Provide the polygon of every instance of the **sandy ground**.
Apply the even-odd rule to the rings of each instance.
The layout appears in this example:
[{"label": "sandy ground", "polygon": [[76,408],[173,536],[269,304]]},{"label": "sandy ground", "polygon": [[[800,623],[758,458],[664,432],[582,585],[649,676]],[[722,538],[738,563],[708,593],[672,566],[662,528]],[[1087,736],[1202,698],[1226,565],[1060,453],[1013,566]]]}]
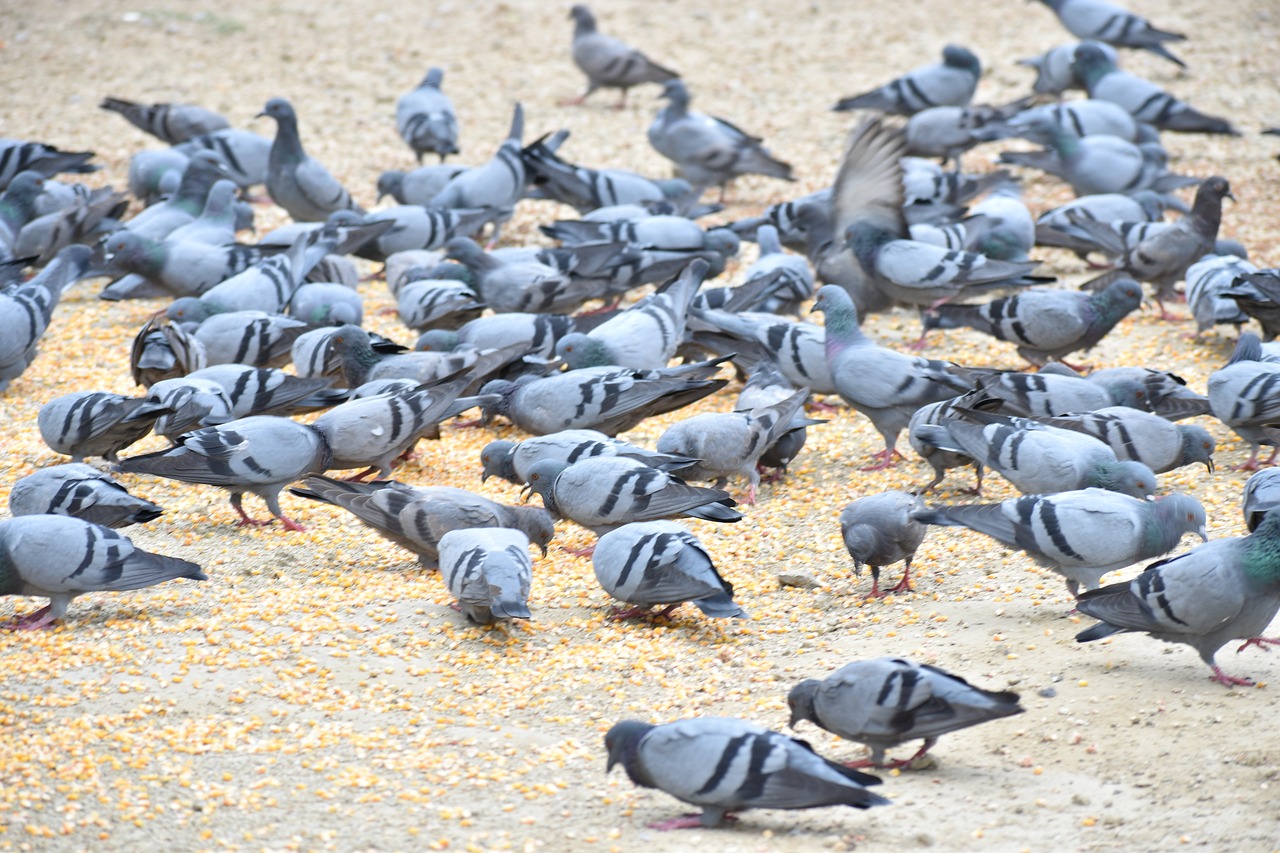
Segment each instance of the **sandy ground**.
[{"label": "sandy ground", "polygon": [[[1222,655],[1227,670],[1259,678],[1257,690],[1214,685],[1193,653],[1132,635],[1082,648],[1061,580],[971,533],[935,530],[919,554],[916,592],[870,603],[840,544],[836,515],[852,497],[925,483],[926,467],[915,459],[883,475],[858,470],[877,443],[867,421],[846,409],[815,431],[789,482],[769,488],[738,526],[694,525],[754,618],[722,625],[684,607],[670,623],[613,624],[587,561],[554,551],[535,565],[534,622],[492,631],[463,624],[440,581],[344,514],[287,497],[285,507],[311,531],[238,530],[222,492],[136,477],[128,485],[169,508],[162,521],[128,533],[145,546],[203,563],[211,580],[79,599],[63,628],[0,635],[0,850],[419,850],[426,849],[807,851],[812,850],[1275,850],[1280,843],[1274,710],[1280,663],[1255,652]],[[265,134],[270,122],[252,119],[269,96],[289,96],[299,111],[304,144],[369,205],[378,172],[414,164],[393,130],[394,101],[432,65],[441,65],[463,121],[462,162],[482,162],[505,133],[513,100],[525,103],[530,136],[568,126],[570,159],[665,174],[643,135],[656,107],[653,88],[636,90],[626,111],[609,110],[610,92],[583,109],[556,106],[582,84],[568,57],[570,26],[561,3],[356,3],[2,2],[0,9],[0,134],[95,150],[105,169],[90,180],[123,186],[129,155],[156,143],[95,106],[102,96],[198,102]],[[597,4],[601,25],[684,72],[699,107],[755,131],[796,168],[798,184],[741,180],[725,219],[829,183],[851,118],[826,111],[831,102],[933,58],[948,40],[971,45],[988,67],[978,97],[995,103],[1021,95],[1032,76],[1013,62],[1067,38],[1047,9],[1018,0],[778,4],[747,0]],[[683,810],[670,797],[604,774],[603,731],[622,717],[663,721],[695,714],[737,715],[782,728],[788,687],[859,657],[905,654],[955,670],[981,686],[1020,691],[1026,714],[944,738],[932,768],[884,777],[888,809],[750,813],[728,829],[661,835],[645,825]],[[1277,141],[1256,132],[1280,121],[1276,44],[1280,10],[1264,0],[1140,4],[1160,25],[1192,35],[1178,48],[1191,72],[1140,54],[1123,61],[1211,113],[1232,115],[1244,138],[1165,137],[1179,172],[1227,175],[1240,202],[1227,208],[1223,233],[1245,241],[1259,264],[1280,264]],[[0,484],[59,460],[41,443],[33,422],[38,405],[59,393],[90,388],[130,393],[127,343],[156,302],[104,305],[86,284],[66,296],[35,366],[0,399],[6,443]],[[1198,389],[1232,347],[1229,329],[1189,344],[1182,328],[1143,315],[1127,320],[1089,361],[1173,368]],[[1209,507],[1211,536],[1239,535],[1242,444],[1218,424],[1208,424],[1219,441],[1217,474],[1188,469],[1161,477],[1162,490],[1194,493]],[[478,483],[478,447],[507,430],[450,429],[399,475],[408,482],[460,484],[514,502],[514,487]],[[934,352],[963,363],[1018,366],[1011,348],[951,333]],[[547,203],[524,203],[507,235],[511,243],[535,240],[535,224],[568,213]],[[913,338],[918,321],[902,313],[876,318],[866,328],[890,346]],[[375,310],[392,304],[380,283],[365,285],[371,325],[405,341],[411,335]],[[1036,210],[1066,200],[1059,186],[1029,178],[1026,197]],[[861,748],[801,726],[824,755],[857,758]],[[1046,268],[1072,285],[1087,275],[1073,258],[1045,252]],[[809,572],[814,589],[779,588],[777,571]],[[963,476],[950,478],[934,500],[962,500]],[[631,439],[652,443],[669,419],[637,428]],[[33,610],[33,600],[5,600],[0,617]],[[565,524],[559,540],[581,546],[586,534]],[[974,167],[989,168],[996,146],[972,154]],[[263,226],[284,221],[278,209],[261,208]],[[989,499],[1012,495],[992,477]]]}]

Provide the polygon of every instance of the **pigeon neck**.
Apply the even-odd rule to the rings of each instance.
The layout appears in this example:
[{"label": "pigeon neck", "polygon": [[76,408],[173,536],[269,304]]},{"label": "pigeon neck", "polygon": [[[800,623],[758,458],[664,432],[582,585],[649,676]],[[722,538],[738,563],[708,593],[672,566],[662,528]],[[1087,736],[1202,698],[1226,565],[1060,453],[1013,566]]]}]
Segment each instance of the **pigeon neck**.
[{"label": "pigeon neck", "polygon": [[301,162],[305,155],[300,139],[296,119],[292,117],[279,117],[277,121],[277,132],[269,153],[269,168],[277,168],[281,165]]},{"label": "pigeon neck", "polygon": [[1280,587],[1280,514],[1268,513],[1255,532],[1244,540],[1246,548],[1243,560],[1243,568],[1247,576],[1256,582],[1272,586]]},{"label": "pigeon neck", "polygon": [[1222,209],[1222,196],[1216,192],[1206,191],[1200,191],[1195,197],[1190,215],[1190,225],[1197,233],[1209,241],[1216,240],[1221,221]]},{"label": "pigeon neck", "polygon": [[575,17],[575,22],[574,37],[577,38],[588,35],[593,34],[597,31],[597,24],[593,17],[588,14],[580,14]]},{"label": "pigeon neck", "polygon": [[851,305],[836,305],[824,309],[826,314],[824,326],[825,348],[829,357],[837,355],[848,347],[862,343],[865,339],[858,326],[856,311]]},{"label": "pigeon neck", "polygon": [[1146,553],[1154,555],[1168,553],[1177,546],[1186,530],[1180,520],[1186,516],[1186,508],[1168,497],[1151,503],[1152,510],[1156,515],[1155,523],[1145,525],[1143,533]]},{"label": "pigeon neck", "polygon": [[378,353],[373,350],[370,345],[354,346],[347,350],[343,360],[343,367],[349,386],[354,388],[367,382],[372,368],[378,364],[381,359]]}]

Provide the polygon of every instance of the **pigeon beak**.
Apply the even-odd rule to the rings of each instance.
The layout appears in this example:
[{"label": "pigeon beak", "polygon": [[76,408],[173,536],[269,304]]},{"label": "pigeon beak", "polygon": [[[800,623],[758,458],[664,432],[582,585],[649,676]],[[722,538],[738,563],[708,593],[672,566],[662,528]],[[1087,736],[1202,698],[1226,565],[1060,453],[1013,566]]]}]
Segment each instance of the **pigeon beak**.
[{"label": "pigeon beak", "polygon": [[1196,532],[1203,542],[1209,542],[1206,526],[1202,524]]},{"label": "pigeon beak", "polygon": [[1205,460],[1205,464],[1208,472],[1213,473],[1215,469],[1215,466],[1212,458],[1210,458]]},{"label": "pigeon beak", "polygon": [[527,502],[533,491],[532,487],[527,484],[522,487],[520,494],[522,502]]},{"label": "pigeon beak", "polygon": [[549,550],[548,545],[544,543],[539,543],[539,545],[542,555],[544,558],[548,556]]},{"label": "pigeon beak", "polygon": [[612,771],[612,769],[618,764],[618,759],[611,754],[610,753],[607,763],[606,770],[606,774]]},{"label": "pigeon beak", "polygon": [[1224,194],[1224,197],[1229,199],[1233,201],[1233,202],[1237,202],[1236,197],[1229,191]]}]

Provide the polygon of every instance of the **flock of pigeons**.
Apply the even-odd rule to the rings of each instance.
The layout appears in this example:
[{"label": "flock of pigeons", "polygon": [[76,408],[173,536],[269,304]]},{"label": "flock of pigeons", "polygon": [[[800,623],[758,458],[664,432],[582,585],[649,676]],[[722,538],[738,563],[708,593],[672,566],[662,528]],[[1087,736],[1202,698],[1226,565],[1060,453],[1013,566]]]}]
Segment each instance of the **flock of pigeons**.
[{"label": "flock of pigeons", "polygon": [[[1244,501],[1250,536],[1219,540],[1150,566],[1133,580],[1098,588],[1105,573],[1171,552],[1187,532],[1207,539],[1205,509],[1189,495],[1155,497],[1158,474],[1196,462],[1213,471],[1211,435],[1178,419],[1212,413],[1257,449],[1280,446],[1280,354],[1248,332],[1202,396],[1163,371],[1121,366],[1081,375],[1063,360],[1095,344],[1143,301],[1142,281],[1166,302],[1182,280],[1199,329],[1258,318],[1270,340],[1280,311],[1280,273],[1250,266],[1242,247],[1217,237],[1228,180],[1187,178],[1169,171],[1158,131],[1235,134],[1233,127],[1117,67],[1117,48],[1142,48],[1182,65],[1166,46],[1180,38],[1102,0],[1044,0],[1080,40],[1035,57],[1035,96],[1084,89],[1087,99],[972,106],[982,64],[963,46],[870,92],[841,100],[835,108],[906,116],[905,126],[869,117],[854,130],[833,187],[715,229],[699,226],[705,191],[749,172],[790,180],[792,168],[731,122],[690,111],[690,94],[678,75],[600,31],[587,7],[574,6],[573,56],[593,91],[662,83],[666,103],[648,134],[680,176],[665,180],[571,164],[558,153],[565,131],[525,144],[522,108],[491,160],[473,168],[445,164],[458,150],[458,122],[437,68],[397,103],[396,126],[418,158],[436,153],[441,163],[381,176],[377,191],[398,204],[369,214],[303,146],[293,106],[276,97],[263,110],[278,126],[274,140],[230,127],[221,116],[195,106],[107,100],[101,105],[172,145],[133,158],[128,193],[149,206],[126,220],[127,195],[58,182],[53,174],[91,169],[90,154],[11,140],[0,141],[0,390],[30,366],[64,289],[88,276],[111,274],[102,298],[172,297],[136,336],[130,367],[145,397],[81,391],[47,401],[37,418],[44,441],[73,462],[38,471],[12,486],[12,519],[0,523],[0,594],[46,596],[50,604],[11,625],[39,629],[63,617],[75,595],[205,577],[198,564],[141,550],[115,530],[162,513],[82,459],[100,455],[122,471],[226,488],[242,524],[257,524],[240,502],[253,493],[288,530],[281,490],[343,508],[441,573],[466,616],[479,623],[530,616],[531,543],[546,552],[559,518],[596,532],[593,570],[623,619],[692,602],[710,617],[746,617],[698,539],[671,518],[739,521],[726,481],[743,478],[752,504],[764,469],[780,477],[805,444],[809,395],[835,395],[868,418],[885,443],[874,467],[893,467],[902,430],[941,482],[950,468],[994,469],[1025,495],[1001,503],[927,507],[916,493],[888,492],[850,502],[839,519],[854,564],[871,566],[875,597],[882,567],[904,561],[900,590],[910,589],[910,560],[932,524],[976,529],[1063,575],[1080,611],[1099,620],[1080,642],[1131,630],[1194,647],[1224,685],[1252,683],[1223,673],[1213,658],[1225,643],[1276,644],[1260,636],[1280,607],[1280,484],[1270,468],[1250,478]],[[737,809],[887,804],[867,788],[879,779],[818,756],[803,742],[738,720],[697,717],[659,726],[626,720],[607,732],[609,764],[704,810],[660,826],[714,825]],[[885,657],[856,663],[791,690],[792,726],[804,720],[873,749],[868,765],[885,767],[885,749],[923,737],[922,755],[942,733],[1021,712],[1016,694],[985,691],[937,668]],[[508,420],[533,437],[484,447],[481,478],[502,477],[540,495],[544,507],[502,505],[470,491],[387,480],[395,464],[445,421],[469,409]],[[915,305],[927,332],[966,326],[1015,345],[1038,373],[965,367],[879,346],[859,330],[862,315]],[[971,176],[958,170],[965,150],[1014,136],[1045,146],[1001,158],[1063,177],[1079,198],[1034,220],[1008,171]],[[411,351],[365,330],[353,255],[383,263],[403,323],[421,336]],[[519,200],[533,197],[563,202],[582,215],[542,226],[561,247],[487,249],[473,239],[488,226],[491,248]],[[674,422],[651,450],[614,438],[649,417],[682,408],[724,388],[727,363],[748,377],[734,407]],[[1028,255],[1035,245],[1062,247],[1110,265],[1084,292],[1045,288]],[[246,194],[259,184],[296,221],[247,246],[235,239],[252,217]],[[760,257],[737,286],[707,286],[746,239],[759,243]],[[171,448],[120,459],[119,453],[154,430]],[[792,318],[812,298],[824,327]],[[624,295],[652,283],[653,293],[619,310]],[[1190,210],[1171,191],[1196,185]],[[324,472],[364,469],[345,481]],[[605,307],[570,315],[593,299]],[[291,416],[324,410],[307,424]]]}]

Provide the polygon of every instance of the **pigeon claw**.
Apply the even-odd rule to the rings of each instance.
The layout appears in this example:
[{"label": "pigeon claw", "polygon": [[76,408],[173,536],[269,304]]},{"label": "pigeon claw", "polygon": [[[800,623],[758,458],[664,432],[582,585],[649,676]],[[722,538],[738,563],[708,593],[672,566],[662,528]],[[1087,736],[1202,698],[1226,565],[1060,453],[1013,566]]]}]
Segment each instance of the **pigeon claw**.
[{"label": "pigeon claw", "polygon": [[1229,687],[1238,686],[1255,686],[1255,682],[1249,678],[1230,676],[1224,673],[1218,665],[1212,665],[1213,674],[1211,680]]},{"label": "pigeon claw", "polygon": [[1251,646],[1256,646],[1265,652],[1269,652],[1272,645],[1280,645],[1280,639],[1276,639],[1261,637],[1247,638],[1244,643],[1238,647],[1237,653],[1243,652],[1247,648]]}]

